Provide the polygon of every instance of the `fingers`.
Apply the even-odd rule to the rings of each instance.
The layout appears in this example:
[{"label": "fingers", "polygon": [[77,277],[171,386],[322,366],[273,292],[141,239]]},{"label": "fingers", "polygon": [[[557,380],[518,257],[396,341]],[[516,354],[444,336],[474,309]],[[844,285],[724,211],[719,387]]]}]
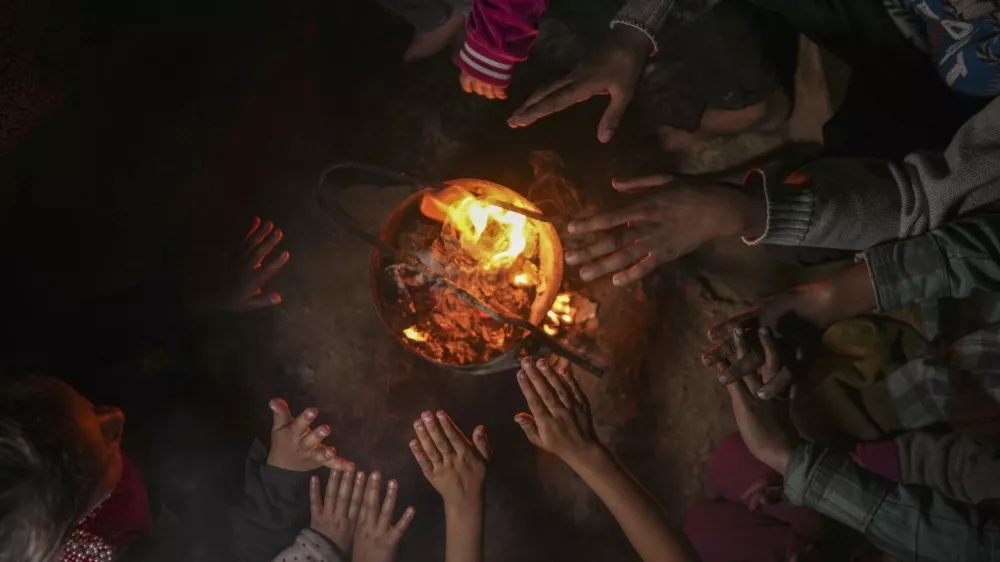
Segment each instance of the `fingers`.
[{"label": "fingers", "polygon": [[295,435],[299,437],[303,436],[307,432],[309,431],[309,426],[315,419],[318,414],[318,410],[315,408],[307,408],[293,421],[293,430]]},{"label": "fingers", "polygon": [[572,234],[580,234],[607,230],[614,227],[647,220],[649,216],[649,212],[646,205],[633,205],[628,207],[614,211],[596,215],[590,218],[570,222],[567,226],[568,232]]},{"label": "fingers", "polygon": [[320,463],[332,470],[346,471],[355,469],[355,465],[352,461],[336,456],[336,449],[332,447],[323,447],[326,449],[324,453],[325,460]]},{"label": "fingers", "polygon": [[748,375],[752,374],[756,374],[758,369],[763,365],[763,359],[760,353],[756,347],[750,348],[746,342],[743,330],[738,327],[733,333],[734,344],[736,352],[736,358],[730,361],[730,365],[724,369],[719,374],[719,382],[727,385],[739,380]]},{"label": "fingers", "polygon": [[521,127],[526,126],[543,117],[549,113],[541,113],[535,106],[540,102],[544,100],[554,93],[563,89],[574,81],[574,77],[571,76],[552,83],[537,90],[516,110],[508,120],[508,127]]},{"label": "fingers", "polygon": [[339,497],[341,485],[341,481],[343,473],[341,471],[331,470],[324,494],[323,504],[324,510],[331,514],[335,513],[339,508]]},{"label": "fingers", "polygon": [[280,253],[278,257],[255,269],[251,282],[251,288],[255,291],[263,287],[290,259],[290,253],[286,250]]},{"label": "fingers", "polygon": [[515,416],[514,421],[519,425],[529,441],[534,445],[538,447],[542,446],[540,437],[535,419],[530,415],[526,413],[520,413]]},{"label": "fingers", "polygon": [[430,459],[424,451],[422,445],[417,439],[410,440],[410,450],[425,476],[431,473],[433,469],[433,465]]},{"label": "fingers", "polygon": [[560,375],[566,382],[571,391],[575,402],[585,407],[589,407],[587,398],[583,392],[575,375],[565,371],[561,371]]},{"label": "fingers", "polygon": [[675,176],[671,174],[658,174],[634,178],[612,179],[613,188],[619,191],[626,192],[664,186],[675,180]]},{"label": "fingers", "polygon": [[599,234],[597,239],[585,246],[567,251],[565,257],[566,263],[570,265],[577,265],[588,262],[612,253],[619,249],[635,242],[639,235],[637,229],[624,229],[619,231]]},{"label": "fingers", "polygon": [[505,89],[504,88],[494,87],[494,94],[497,99],[501,99],[502,100],[507,99],[507,94]]},{"label": "fingers", "polygon": [[363,497],[366,489],[367,475],[363,472],[358,472],[355,477],[348,510],[348,520],[357,520],[360,516],[361,509],[363,504]]},{"label": "fingers", "polygon": [[421,419],[414,422],[414,428],[422,450],[433,466],[439,464],[443,458],[439,450],[435,444],[427,429],[425,422]]},{"label": "fingers", "polygon": [[311,450],[318,446],[330,435],[331,429],[329,426],[324,424],[307,434],[300,440],[299,445],[300,449]]},{"label": "fingers", "polygon": [[255,226],[247,236],[244,248],[244,253],[248,254],[251,252],[270,234],[274,227],[273,223],[270,221],[265,222],[262,226],[258,226],[261,219],[255,217]]},{"label": "fingers", "polygon": [[400,519],[391,529],[390,535],[391,539],[394,543],[398,542],[406,531],[410,526],[415,516],[415,508],[410,505],[404,512]]},{"label": "fingers", "polygon": [[382,505],[380,514],[377,523],[378,528],[385,529],[390,527],[392,518],[396,503],[396,499],[398,491],[398,484],[395,479],[391,479],[388,483],[385,497]]},{"label": "fingers", "polygon": [[426,430],[437,449],[442,457],[452,454],[454,450],[444,433],[440,425],[431,412],[423,412],[422,417]]},{"label": "fingers", "polygon": [[572,82],[565,85],[561,88],[555,90],[545,97],[517,112],[507,123],[512,126],[527,126],[541,118],[563,110],[573,105],[586,100],[600,92],[600,88],[594,88],[589,82]]},{"label": "fingers", "polygon": [[354,490],[355,476],[353,468],[343,471],[331,471],[330,481],[328,483],[327,497],[331,494],[330,490],[334,484],[334,473],[338,474],[338,479],[336,487],[335,506],[334,512],[337,517],[342,519],[347,518],[352,496]]},{"label": "fingers", "polygon": [[463,90],[467,93],[473,93],[472,82],[473,78],[464,72],[460,73],[460,83]]},{"label": "fingers", "polygon": [[253,268],[257,268],[260,267],[263,260],[276,246],[281,240],[283,236],[283,233],[281,229],[275,229],[264,241],[253,249],[251,253],[251,263]]},{"label": "fingers", "polygon": [[[580,277],[586,282],[608,274],[622,272],[632,266],[650,258],[651,254],[645,243],[641,242],[635,242],[607,257],[596,262],[583,267],[580,271]],[[616,280],[615,285],[621,285]]]},{"label": "fingers", "polygon": [[536,417],[549,414],[548,410],[532,383],[527,377],[525,370],[519,370],[517,374],[517,381],[519,386],[531,412]]},{"label": "fingers", "polygon": [[490,460],[493,455],[492,448],[486,433],[484,426],[480,425],[475,428],[473,432],[473,442],[480,453],[485,460]]},{"label": "fingers", "polygon": [[567,409],[572,408],[573,402],[571,390],[566,385],[562,377],[558,376],[545,359],[539,359],[536,364],[538,369],[542,374],[550,387],[554,390],[559,402]]},{"label": "fingers", "polygon": [[610,101],[598,125],[598,140],[603,143],[609,142],[612,138],[618,127],[622,117],[630,102],[632,97],[631,92],[617,94],[612,91]]},{"label": "fingers", "polygon": [[381,477],[380,472],[376,471],[371,473],[366,484],[360,509],[359,522],[363,524],[377,522],[379,515],[379,502]]},{"label": "fingers", "polygon": [[789,370],[785,369],[772,332],[770,328],[762,327],[758,331],[764,354],[764,367],[762,371],[762,380],[764,384],[757,392],[758,397],[765,400],[784,394],[792,384],[792,374]]},{"label": "fingers", "polygon": [[[538,370],[530,358],[525,358],[522,362],[522,367],[525,377],[532,386],[549,414],[552,414],[561,409],[561,404],[547,380]],[[537,416],[540,414],[533,411],[532,413]]]},{"label": "fingers", "polygon": [[249,244],[250,241],[261,224],[261,218],[254,216],[251,227],[243,239],[244,243],[244,250],[250,247]]},{"label": "fingers", "polygon": [[270,307],[275,306],[281,303],[282,299],[277,292],[272,292],[265,295],[255,295],[248,300],[244,309],[248,311],[257,310]]},{"label": "fingers", "polygon": [[726,339],[703,354],[701,360],[705,367],[710,367],[719,363],[724,360],[726,360],[735,354],[735,350],[733,344],[732,339]]},{"label": "fingers", "polygon": [[620,287],[626,286],[639,280],[653,272],[660,264],[661,260],[656,258],[652,253],[649,253],[625,271],[615,274],[612,279],[614,285]]},{"label": "fingers", "polygon": [[269,401],[269,408],[272,410],[273,416],[272,432],[280,429],[293,423],[293,420],[287,404],[282,398],[274,398]]},{"label": "fingers", "polygon": [[458,451],[468,446],[468,440],[450,417],[443,411],[439,410],[436,414],[440,425],[446,437],[454,450]]},{"label": "fingers", "polygon": [[319,477],[314,475],[310,479],[309,491],[310,507],[310,514],[313,521],[320,519],[323,509],[323,503],[320,498],[319,483]]},{"label": "fingers", "polygon": [[750,323],[754,315],[754,310],[729,319],[724,322],[709,329],[708,334],[709,341],[720,343],[730,337],[736,328],[743,328]]}]

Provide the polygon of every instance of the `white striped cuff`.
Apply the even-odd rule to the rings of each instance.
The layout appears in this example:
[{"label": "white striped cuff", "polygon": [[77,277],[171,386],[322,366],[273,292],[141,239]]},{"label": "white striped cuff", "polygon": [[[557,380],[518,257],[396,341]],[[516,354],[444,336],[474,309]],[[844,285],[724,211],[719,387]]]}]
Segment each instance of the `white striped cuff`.
[{"label": "white striped cuff", "polygon": [[512,75],[513,65],[493,60],[477,51],[466,41],[460,54],[461,60],[469,67],[485,77],[489,77],[505,83],[509,82]]}]

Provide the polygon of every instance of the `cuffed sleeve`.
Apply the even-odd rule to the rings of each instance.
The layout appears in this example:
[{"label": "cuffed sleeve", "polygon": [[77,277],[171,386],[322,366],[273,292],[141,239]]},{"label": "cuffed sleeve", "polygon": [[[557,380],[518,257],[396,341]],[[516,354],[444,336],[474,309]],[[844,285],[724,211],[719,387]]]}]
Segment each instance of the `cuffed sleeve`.
[{"label": "cuffed sleeve", "polygon": [[303,529],[296,537],[294,542],[276,556],[271,562],[342,562],[346,560],[339,549],[328,539],[319,533],[311,529]]},{"label": "cuffed sleeve", "polygon": [[885,312],[915,303],[946,297],[963,298],[969,296],[974,289],[996,292],[1000,291],[1000,215],[989,215],[959,219],[918,237],[870,248],[864,255],[876,291],[877,311]]},{"label": "cuffed sleeve", "polygon": [[905,484],[917,484],[927,486],[951,498],[968,503],[975,504],[1000,497],[1000,448],[978,443],[957,433],[939,435],[922,432],[910,432],[895,438],[900,455],[901,482]]},{"label": "cuffed sleeve", "polygon": [[761,238],[747,242],[859,250],[863,250],[887,241],[917,236],[958,217],[1000,201],[1000,129],[1000,99],[999,97],[962,126],[944,153],[911,153],[902,163],[873,159],[822,159],[802,167],[787,177],[767,177],[763,187],[768,199],[768,231]]},{"label": "cuffed sleeve", "polygon": [[866,535],[875,546],[888,553],[906,560],[997,560],[1000,555],[1000,525],[986,512],[947,498],[925,487],[899,485],[860,467],[846,454],[821,447],[813,442],[797,447],[790,459],[786,473],[784,490],[786,499],[794,505],[808,507]]},{"label": "cuffed sleeve", "polygon": [[308,488],[311,472],[298,472],[281,469],[266,464],[268,449],[260,441],[256,441],[250,449],[245,468],[244,499],[241,506],[232,510],[231,516],[234,538],[234,549],[240,562],[270,561],[283,549],[293,542],[298,532],[309,525],[309,507]]},{"label": "cuffed sleeve", "polygon": [[466,22],[466,41],[459,55],[458,65],[464,72],[485,83],[504,88],[510,84],[515,64],[526,59],[538,34],[538,20],[548,7],[549,0],[475,0]]},{"label": "cuffed sleeve", "polygon": [[652,42],[654,55],[659,49],[659,42],[657,37],[661,31],[673,24],[683,25],[700,17],[712,9],[720,0],[629,0],[609,23],[611,28],[621,25],[632,27],[644,33]]}]

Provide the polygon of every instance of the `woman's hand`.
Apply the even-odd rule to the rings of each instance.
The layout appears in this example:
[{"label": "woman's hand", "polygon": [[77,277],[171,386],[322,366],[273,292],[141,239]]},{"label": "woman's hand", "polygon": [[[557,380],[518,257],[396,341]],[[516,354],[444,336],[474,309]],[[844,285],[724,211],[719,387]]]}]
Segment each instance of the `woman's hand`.
[{"label": "woman's hand", "polygon": [[309,427],[319,413],[315,408],[308,408],[296,418],[292,418],[287,403],[279,398],[274,398],[268,404],[273,413],[273,423],[271,433],[271,444],[266,463],[275,467],[293,471],[306,472],[325,466],[335,470],[346,470],[354,468],[354,463],[336,456],[336,449],[325,445],[321,442],[331,434],[331,428],[327,425],[322,425],[312,431]]},{"label": "woman's hand", "polygon": [[417,439],[411,440],[410,448],[424,475],[441,496],[446,507],[472,507],[481,510],[484,483],[487,471],[487,463],[493,454],[483,426],[477,426],[473,432],[473,441],[471,443],[445,412],[438,411],[436,416],[430,412],[424,412],[421,419],[414,422]]},{"label": "woman's hand", "polygon": [[394,559],[398,543],[414,518],[415,510],[412,506],[407,508],[403,515],[395,525],[390,524],[395,507],[398,485],[394,479],[389,481],[384,502],[380,506],[381,484],[381,476],[379,472],[373,472],[367,482],[354,540],[352,562],[390,562]]},{"label": "woman's hand", "polygon": [[319,477],[314,475],[310,481],[310,497],[311,519],[310,528],[322,534],[332,541],[343,552],[350,552],[359,514],[366,480],[365,472],[360,472],[355,476],[353,468],[343,471],[331,470],[324,495],[321,499]]},{"label": "woman's hand", "polygon": [[515,420],[524,432],[529,441],[538,447],[554,454],[572,467],[582,460],[591,451],[600,447],[594,430],[589,404],[574,375],[565,372],[555,373],[544,358],[534,363],[529,357],[522,360],[522,369],[517,374],[517,379],[531,413],[520,413],[515,416]]}]

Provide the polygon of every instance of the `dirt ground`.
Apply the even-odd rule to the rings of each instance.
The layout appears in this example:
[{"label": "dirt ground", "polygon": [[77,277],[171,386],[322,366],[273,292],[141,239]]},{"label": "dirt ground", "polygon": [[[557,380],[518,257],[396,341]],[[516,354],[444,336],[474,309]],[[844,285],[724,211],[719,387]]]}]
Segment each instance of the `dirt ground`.
[{"label": "dirt ground", "polygon": [[[231,6],[212,13],[183,47],[150,48],[140,25],[101,44],[88,64],[98,76],[135,73],[126,85],[111,79],[79,82],[71,119],[46,124],[4,164],[8,218],[25,242],[15,253],[24,273],[12,289],[54,303],[100,295],[163,276],[178,255],[182,271],[167,271],[184,280],[208,269],[224,241],[258,214],[282,227],[292,259],[271,285],[285,298],[280,308],[233,318],[204,318],[193,328],[195,382],[184,388],[192,414],[169,415],[157,427],[164,445],[183,446],[195,432],[224,442],[215,463],[178,461],[163,445],[153,478],[172,479],[196,466],[201,474],[183,478],[181,507],[171,505],[183,533],[224,532],[224,507],[238,494],[239,456],[254,434],[266,434],[269,397],[281,395],[296,409],[316,404],[341,454],[400,481],[402,502],[418,507],[418,516],[401,549],[400,560],[441,560],[444,539],[441,502],[423,480],[407,448],[413,420],[426,409],[447,409],[464,430],[485,423],[496,453],[488,485],[487,560],[630,560],[636,557],[597,499],[557,461],[535,453],[511,419],[524,405],[511,372],[477,378],[441,371],[407,353],[382,326],[370,301],[367,247],[330,224],[314,202],[315,179],[322,164],[339,159],[366,160],[436,178],[475,176],[518,188],[531,179],[528,156],[532,150],[555,150],[582,192],[601,201],[630,148],[626,140],[602,146],[594,136],[603,101],[594,101],[520,131],[507,130],[502,121],[531,88],[514,87],[510,102],[494,103],[461,94],[451,63],[446,58],[403,69],[395,61],[407,35],[400,22],[364,19],[382,15],[368,4],[339,8],[302,4],[257,6],[233,20]],[[585,383],[619,455],[664,505],[675,524],[694,501],[706,495],[705,468],[716,444],[735,429],[726,394],[698,362],[708,327],[748,308],[756,299],[795,282],[799,275],[767,252],[733,243],[717,244],[669,266],[642,287],[644,317],[622,345],[631,351],[602,380]],[[722,140],[696,147],[681,163],[693,170],[725,169],[782,143],[787,132]],[[357,186],[344,193],[345,203],[369,224],[377,226],[406,191]],[[829,110],[822,81],[814,76],[805,81],[809,110],[796,121],[803,138],[813,135]],[[221,549],[217,535],[189,537],[189,560],[207,559]],[[362,39],[342,40],[353,16],[376,28]],[[165,15],[154,36],[169,37],[177,15]],[[196,498],[213,504],[200,521],[191,515]],[[172,72],[201,86],[166,85]],[[82,172],[87,176],[76,191],[68,186]],[[143,46],[142,56],[129,53],[131,45]],[[344,50],[367,54],[344,59]],[[217,34],[223,21],[233,27]]]}]

